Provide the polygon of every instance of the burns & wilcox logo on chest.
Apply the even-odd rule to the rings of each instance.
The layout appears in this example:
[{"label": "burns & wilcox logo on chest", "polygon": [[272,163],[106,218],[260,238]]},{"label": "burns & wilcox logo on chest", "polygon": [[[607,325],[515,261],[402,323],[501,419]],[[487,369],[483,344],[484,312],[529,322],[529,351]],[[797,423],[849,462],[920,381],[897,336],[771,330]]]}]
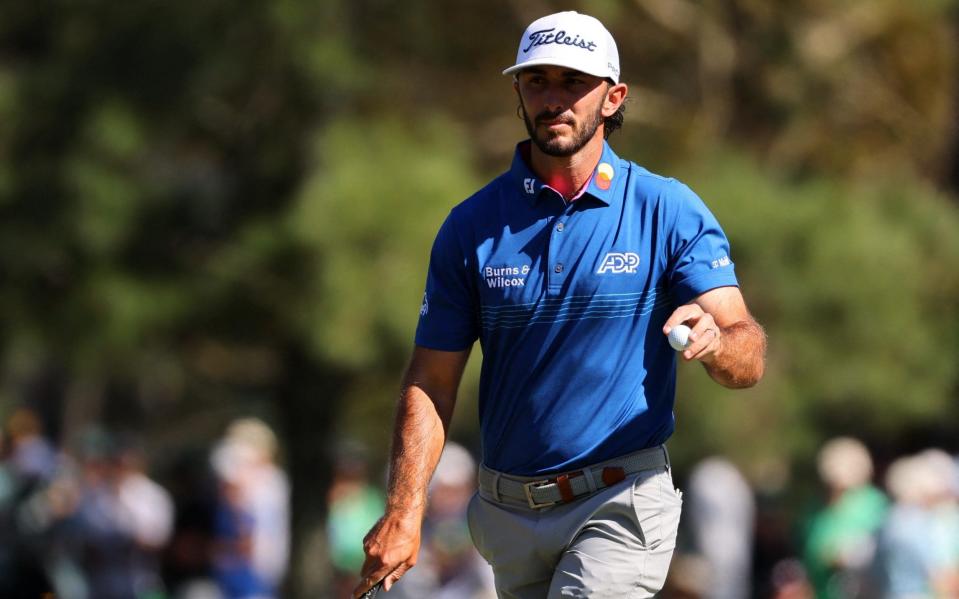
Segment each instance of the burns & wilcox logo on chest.
[{"label": "burns & wilcox logo on chest", "polygon": [[530,270],[530,265],[514,266],[487,266],[482,269],[483,278],[489,288],[524,287]]}]

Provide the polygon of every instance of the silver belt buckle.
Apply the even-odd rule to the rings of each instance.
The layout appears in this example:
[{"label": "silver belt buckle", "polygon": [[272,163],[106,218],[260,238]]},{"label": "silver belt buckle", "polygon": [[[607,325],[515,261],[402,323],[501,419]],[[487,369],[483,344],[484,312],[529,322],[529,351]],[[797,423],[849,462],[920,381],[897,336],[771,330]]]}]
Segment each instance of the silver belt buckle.
[{"label": "silver belt buckle", "polygon": [[551,506],[560,503],[557,501],[552,501],[541,503],[537,503],[534,499],[532,494],[534,485],[543,485],[550,484],[550,479],[542,479],[544,480],[533,481],[523,484],[523,488],[530,508],[534,509],[538,509]]}]

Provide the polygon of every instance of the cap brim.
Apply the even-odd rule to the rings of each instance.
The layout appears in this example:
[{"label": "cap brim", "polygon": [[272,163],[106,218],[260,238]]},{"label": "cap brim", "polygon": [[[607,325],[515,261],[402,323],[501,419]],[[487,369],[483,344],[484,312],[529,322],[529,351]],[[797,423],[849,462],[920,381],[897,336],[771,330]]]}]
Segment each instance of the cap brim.
[{"label": "cap brim", "polygon": [[568,64],[568,62],[561,59],[548,57],[541,57],[516,64],[502,71],[502,75],[514,74],[526,68],[537,66],[554,66],[565,67],[594,76],[605,78],[609,78],[618,84],[618,78],[607,72],[598,72],[591,70],[585,70],[579,67]]}]

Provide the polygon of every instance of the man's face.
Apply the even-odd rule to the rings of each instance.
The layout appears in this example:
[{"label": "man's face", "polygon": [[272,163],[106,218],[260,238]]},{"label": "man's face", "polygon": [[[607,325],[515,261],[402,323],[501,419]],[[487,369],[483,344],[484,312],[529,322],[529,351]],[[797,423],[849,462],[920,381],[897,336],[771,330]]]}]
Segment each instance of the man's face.
[{"label": "man's face", "polygon": [[551,156],[564,157],[573,155],[585,146],[595,135],[603,120],[602,108],[609,85],[604,79],[577,71],[555,66],[539,66],[525,69],[519,73],[515,85],[519,98],[525,124],[531,139],[542,152]]}]

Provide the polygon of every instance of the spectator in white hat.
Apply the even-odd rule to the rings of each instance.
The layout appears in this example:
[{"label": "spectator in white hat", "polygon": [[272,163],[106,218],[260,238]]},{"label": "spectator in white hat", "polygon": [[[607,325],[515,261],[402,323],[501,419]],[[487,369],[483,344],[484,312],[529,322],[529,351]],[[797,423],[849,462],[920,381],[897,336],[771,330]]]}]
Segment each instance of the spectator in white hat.
[{"label": "spectator in white hat", "polygon": [[886,514],[888,502],[883,493],[871,484],[873,469],[872,459],[867,448],[859,440],[847,437],[841,437],[830,440],[822,447],[818,455],[818,469],[827,492],[827,505],[813,516],[808,526],[804,551],[804,560],[817,596],[827,599],[866,596],[862,594],[867,581],[868,568],[874,556],[876,544],[876,535]]},{"label": "spectator in white hat", "polygon": [[879,586],[878,595],[884,599],[915,599],[929,597],[959,597],[959,516],[956,505],[954,483],[955,472],[952,461],[947,454],[938,450],[927,450],[919,454],[900,458],[888,468],[885,482],[894,504],[881,530],[876,561]]}]

